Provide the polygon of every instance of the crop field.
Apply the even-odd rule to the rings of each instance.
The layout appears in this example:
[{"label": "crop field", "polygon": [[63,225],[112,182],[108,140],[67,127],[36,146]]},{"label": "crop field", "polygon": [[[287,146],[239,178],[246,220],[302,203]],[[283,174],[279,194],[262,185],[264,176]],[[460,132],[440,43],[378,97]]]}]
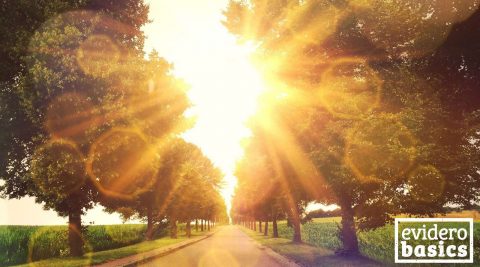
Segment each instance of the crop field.
[{"label": "crop field", "polygon": [[[33,261],[55,257],[60,257],[68,255],[69,251],[68,246],[67,226],[0,226],[0,266],[6,266],[25,263],[29,260]],[[99,251],[117,248],[137,243],[143,241],[146,225],[142,224],[126,224],[122,225],[104,225],[88,226],[85,237],[85,251]],[[157,233],[158,237],[166,233]]]},{"label": "crop field", "polygon": [[[372,259],[386,263],[393,263],[394,259],[394,229],[393,225],[388,225],[371,231],[359,232],[358,236],[360,249],[362,254]],[[323,218],[319,219],[315,219],[311,222],[306,223],[302,227],[302,237],[303,241],[312,245],[326,248],[334,250],[340,248],[341,244],[338,233],[340,218]],[[474,253],[475,263],[480,263],[480,222],[476,221],[474,224],[474,245],[475,251]],[[278,222],[278,230],[280,237],[292,239],[293,233],[292,228],[288,227],[285,221]],[[269,232],[273,228],[270,222],[269,227]]]}]

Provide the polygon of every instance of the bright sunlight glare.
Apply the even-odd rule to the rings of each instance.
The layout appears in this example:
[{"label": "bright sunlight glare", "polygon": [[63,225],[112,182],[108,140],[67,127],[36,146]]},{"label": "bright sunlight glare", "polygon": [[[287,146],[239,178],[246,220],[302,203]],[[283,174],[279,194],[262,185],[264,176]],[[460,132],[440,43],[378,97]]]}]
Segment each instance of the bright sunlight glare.
[{"label": "bright sunlight glare", "polygon": [[144,28],[147,37],[146,46],[147,53],[154,48],[170,62],[174,64],[174,74],[183,79],[191,86],[188,95],[193,105],[188,114],[197,118],[195,127],[183,135],[185,139],[199,146],[202,150],[224,173],[224,187],[222,193],[229,211],[232,196],[236,182],[234,175],[235,163],[242,156],[243,150],[240,142],[251,133],[244,123],[255,112],[257,99],[262,90],[263,86],[260,76],[249,60],[249,55],[253,48],[247,45],[240,45],[236,43],[234,36],[228,33],[221,23],[223,19],[222,10],[227,6],[228,0],[197,1],[193,0],[179,0],[173,1],[163,0],[147,1],[150,5],[150,18],[152,22]]}]

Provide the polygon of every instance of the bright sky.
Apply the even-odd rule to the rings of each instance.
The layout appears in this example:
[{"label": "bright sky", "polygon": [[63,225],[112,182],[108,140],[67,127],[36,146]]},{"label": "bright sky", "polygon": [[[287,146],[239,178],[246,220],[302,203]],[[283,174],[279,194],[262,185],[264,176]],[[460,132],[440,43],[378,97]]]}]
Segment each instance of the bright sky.
[{"label": "bright sky", "polygon": [[[188,94],[194,106],[188,113],[197,117],[197,122],[194,128],[185,134],[185,139],[198,145],[203,151],[225,175],[225,187],[222,192],[228,206],[236,181],[233,172],[236,160],[242,156],[241,140],[249,135],[249,131],[244,125],[245,120],[255,112],[256,100],[262,89],[261,79],[248,60],[249,49],[236,44],[234,37],[228,33],[221,23],[223,17],[222,12],[229,0],[210,0],[206,1],[190,0],[146,0],[150,5],[150,17],[152,23],[143,28],[147,36],[145,49],[146,53],[155,48],[163,58],[174,64],[175,75],[185,80],[191,87]],[[0,200],[0,215],[0,224],[65,224],[67,219],[59,217],[52,211],[44,211],[41,205],[35,204],[33,198],[24,198],[20,200]],[[106,224],[121,223],[119,216],[104,213],[98,205],[84,217],[84,223]]]},{"label": "bright sky", "polygon": [[220,0],[201,1],[195,0],[157,1],[150,0],[150,18],[154,21],[143,29],[148,37],[145,50],[156,49],[161,55],[174,64],[175,75],[183,79],[191,86],[189,96],[194,106],[189,113],[197,117],[197,123],[194,128],[185,134],[185,139],[198,145],[203,151],[225,174],[225,187],[222,193],[228,205],[235,186],[236,180],[233,174],[236,162],[242,155],[243,151],[239,142],[250,134],[245,124],[249,116],[254,114],[258,97],[263,87],[259,74],[249,62],[249,46],[241,46],[236,43],[234,36],[228,33],[221,23],[223,19],[222,10],[226,8],[228,0]]}]

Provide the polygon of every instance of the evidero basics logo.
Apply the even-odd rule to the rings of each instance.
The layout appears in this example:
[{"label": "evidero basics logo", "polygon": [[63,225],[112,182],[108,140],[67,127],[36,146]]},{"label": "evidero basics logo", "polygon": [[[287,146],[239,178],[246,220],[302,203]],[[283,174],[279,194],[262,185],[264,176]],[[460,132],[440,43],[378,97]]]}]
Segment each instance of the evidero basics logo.
[{"label": "evidero basics logo", "polygon": [[395,263],[473,263],[473,219],[469,218],[395,218]]}]

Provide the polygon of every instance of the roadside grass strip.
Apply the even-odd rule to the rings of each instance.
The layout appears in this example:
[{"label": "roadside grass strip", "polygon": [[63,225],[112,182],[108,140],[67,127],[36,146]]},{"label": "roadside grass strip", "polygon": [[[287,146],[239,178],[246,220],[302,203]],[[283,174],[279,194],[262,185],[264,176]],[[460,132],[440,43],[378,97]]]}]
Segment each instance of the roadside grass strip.
[{"label": "roadside grass strip", "polygon": [[83,257],[77,257],[55,258],[19,265],[17,266],[25,267],[29,266],[50,267],[62,267],[66,266],[73,267],[96,265],[123,258],[141,253],[147,252],[164,247],[166,247],[189,240],[193,241],[196,237],[200,237],[212,233],[207,231],[203,232],[195,232],[193,231],[190,239],[183,235],[179,236],[176,240],[169,237],[165,237],[151,241],[145,241],[137,244],[115,249],[85,254]]},{"label": "roadside grass strip", "polygon": [[265,236],[261,233],[253,231],[244,227],[240,228],[253,239],[262,245],[270,248],[274,251],[288,258],[301,266],[377,266],[381,266],[378,262],[362,257],[355,257],[347,258],[335,255],[334,251],[326,248],[314,246],[304,243],[293,243],[290,239],[282,238],[274,238],[270,236]]}]

